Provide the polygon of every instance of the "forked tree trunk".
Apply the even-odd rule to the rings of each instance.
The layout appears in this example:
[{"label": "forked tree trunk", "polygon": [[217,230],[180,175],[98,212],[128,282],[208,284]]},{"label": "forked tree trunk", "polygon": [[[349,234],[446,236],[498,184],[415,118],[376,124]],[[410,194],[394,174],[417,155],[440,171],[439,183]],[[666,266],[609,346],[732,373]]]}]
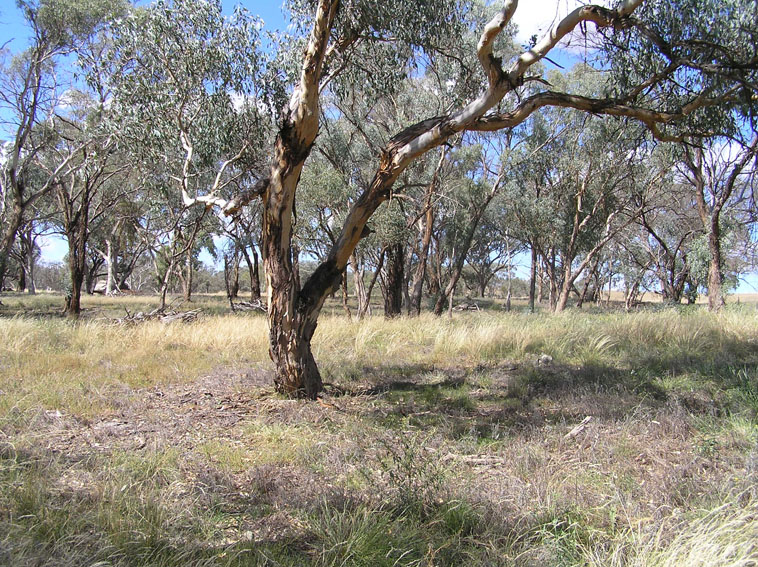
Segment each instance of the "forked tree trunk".
[{"label": "forked tree trunk", "polygon": [[592,266],[585,280],[582,291],[577,301],[576,307],[581,309],[583,305],[586,300],[590,287],[592,279],[597,279],[597,270],[599,262],[599,256],[593,260]]},{"label": "forked tree trunk", "polygon": [[721,179],[716,180],[710,179],[710,204],[706,200],[706,177],[704,173],[708,167],[705,162],[703,149],[699,147],[694,150],[694,157],[688,148],[685,154],[685,161],[691,173],[699,214],[703,227],[707,234],[709,254],[708,295],[709,311],[719,311],[725,303],[723,295],[723,281],[721,247],[720,215],[733,193],[737,180],[749,163],[754,160],[758,147],[758,136],[755,136],[750,146],[744,149],[740,158],[733,162],[730,169],[724,172]]},{"label": "forked tree trunk", "polygon": [[434,224],[434,215],[433,198],[439,181],[439,177],[446,159],[447,150],[447,146],[444,146],[430,183],[427,187],[425,199],[424,227],[418,261],[411,285],[411,291],[409,301],[409,316],[420,316],[421,302],[423,294],[423,285],[426,278],[429,252],[433,234]]},{"label": "forked tree trunk", "polygon": [[[80,225],[71,227],[68,231],[67,237],[69,242],[69,271],[71,282],[71,287],[65,299],[64,313],[67,317],[75,319],[79,318],[81,311],[81,293],[86,271],[86,230],[87,232],[86,222],[80,221]],[[86,218],[87,213],[86,209],[81,218]]]},{"label": "forked tree trunk", "polygon": [[[631,14],[642,0],[628,0],[616,11],[601,10],[591,7],[575,10],[532,49],[520,56],[506,73],[493,53],[493,42],[511,19],[516,7],[516,1],[507,1],[501,12],[488,22],[477,46],[477,56],[487,76],[489,86],[481,96],[452,114],[423,121],[407,128],[392,138],[381,152],[380,162],[371,183],[353,204],[345,219],[339,236],[326,257],[301,289],[291,255],[294,200],[303,165],[310,152],[318,131],[320,85],[332,27],[339,4],[339,0],[318,0],[312,29],[304,55],[299,82],[293,91],[276,139],[271,174],[263,195],[263,216],[262,247],[269,299],[269,324],[270,354],[275,366],[275,385],[277,390],[288,395],[315,398],[323,384],[311,350],[311,341],[325,297],[339,288],[341,277],[370,217],[390,195],[390,189],[400,173],[419,156],[444,143],[456,133],[469,129],[499,129],[520,123],[539,106],[530,107],[523,112],[506,116],[502,121],[478,123],[481,118],[520,83],[529,68],[553,48],[570,31],[583,22],[591,21],[600,27],[606,27]],[[540,104],[556,103],[587,105],[579,98],[558,100],[549,92]],[[358,40],[357,34],[342,39],[347,45]]]},{"label": "forked tree trunk", "polygon": [[160,294],[160,298],[159,309],[164,310],[167,304],[167,297],[170,279],[175,265],[175,257],[171,254],[164,274],[161,283]]},{"label": "forked tree trunk", "polygon": [[338,0],[321,0],[318,5],[313,26],[305,53],[299,83],[292,94],[276,139],[270,179],[263,196],[263,211],[262,250],[268,295],[269,352],[275,367],[275,387],[277,391],[291,397],[306,397],[314,399],[323,387],[322,380],[311,351],[311,340],[316,328],[318,316],[327,292],[331,293],[338,288],[342,271],[332,262],[309,280],[318,279],[310,289],[300,290],[298,274],[292,260],[292,231],[295,194],[304,163],[310,152],[318,131],[318,114],[319,85],[332,25],[338,5]]},{"label": "forked tree trunk", "polygon": [[372,294],[377,280],[383,268],[387,249],[383,248],[380,253],[377,264],[368,287],[365,292],[365,302],[359,311],[358,318],[361,318],[367,314],[372,315],[371,300]]},{"label": "forked tree trunk", "polygon": [[261,296],[258,262],[258,255],[254,246],[251,247],[252,257],[252,262],[250,256],[245,247],[242,248],[243,256],[245,259],[248,268],[251,290],[251,301],[260,300]]}]

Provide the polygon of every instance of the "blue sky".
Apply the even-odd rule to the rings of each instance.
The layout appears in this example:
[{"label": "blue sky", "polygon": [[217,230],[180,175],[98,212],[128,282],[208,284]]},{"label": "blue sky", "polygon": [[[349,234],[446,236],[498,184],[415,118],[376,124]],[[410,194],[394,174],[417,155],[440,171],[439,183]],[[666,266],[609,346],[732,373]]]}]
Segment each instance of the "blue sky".
[{"label": "blue sky", "polygon": [[[10,40],[13,40],[6,46],[14,52],[24,48],[29,36],[24,24],[22,16],[16,5],[16,0],[3,0],[0,4],[0,47]],[[235,1],[225,0],[223,4],[225,14],[231,14],[234,8],[238,4],[246,8],[252,13],[260,16],[264,21],[267,30],[283,29],[286,25],[281,7],[281,3],[250,0]],[[148,4],[140,0],[139,4]]]}]

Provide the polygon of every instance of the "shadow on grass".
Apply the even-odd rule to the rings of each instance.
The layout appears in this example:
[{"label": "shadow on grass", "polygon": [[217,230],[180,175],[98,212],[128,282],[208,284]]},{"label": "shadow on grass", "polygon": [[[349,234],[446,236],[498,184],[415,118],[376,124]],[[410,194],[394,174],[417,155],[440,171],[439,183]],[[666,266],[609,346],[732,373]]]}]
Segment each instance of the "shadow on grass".
[{"label": "shadow on grass", "polygon": [[418,427],[438,427],[452,437],[471,436],[489,438],[534,431],[546,425],[577,423],[588,415],[610,421],[622,420],[644,409],[652,413],[666,404],[677,404],[693,415],[716,416],[735,411],[758,412],[758,348],[753,344],[734,341],[717,353],[672,353],[664,357],[642,357],[625,368],[594,363],[577,366],[538,361],[463,368],[434,368],[422,365],[366,367],[350,375],[361,377],[363,383],[330,392],[335,395],[376,397],[377,401],[369,412],[380,425],[391,428]]}]

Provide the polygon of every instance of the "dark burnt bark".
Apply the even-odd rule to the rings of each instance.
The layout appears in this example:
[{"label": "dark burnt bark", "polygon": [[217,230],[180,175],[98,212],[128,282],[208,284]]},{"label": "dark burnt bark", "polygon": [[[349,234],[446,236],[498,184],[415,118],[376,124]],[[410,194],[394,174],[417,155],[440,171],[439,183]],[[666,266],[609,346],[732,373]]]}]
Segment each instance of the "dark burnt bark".
[{"label": "dark burnt bark", "polygon": [[238,298],[240,286],[239,281],[239,258],[236,254],[232,255],[232,260],[231,271],[229,281],[229,296],[234,299]]},{"label": "dark burnt bark", "polygon": [[392,318],[402,315],[403,288],[405,281],[404,275],[405,257],[405,247],[403,242],[398,242],[392,244],[387,247],[385,281],[386,285],[385,298],[385,317]]},{"label": "dark burnt bark", "polygon": [[248,267],[251,291],[251,300],[253,301],[260,300],[261,296],[259,272],[258,262],[259,263],[257,251],[253,245],[249,254],[245,246],[242,249],[242,253]]},{"label": "dark burnt bark", "polygon": [[535,309],[536,291],[538,262],[537,251],[534,245],[531,245],[531,259],[530,268],[529,291],[528,307],[530,312],[534,313]]},{"label": "dark burnt bark", "polygon": [[86,248],[87,244],[89,207],[88,203],[82,206],[67,223],[66,232],[69,253],[68,258],[70,281],[71,286],[65,299],[64,313],[67,317],[75,319],[79,318],[81,311],[81,293],[86,273]]}]

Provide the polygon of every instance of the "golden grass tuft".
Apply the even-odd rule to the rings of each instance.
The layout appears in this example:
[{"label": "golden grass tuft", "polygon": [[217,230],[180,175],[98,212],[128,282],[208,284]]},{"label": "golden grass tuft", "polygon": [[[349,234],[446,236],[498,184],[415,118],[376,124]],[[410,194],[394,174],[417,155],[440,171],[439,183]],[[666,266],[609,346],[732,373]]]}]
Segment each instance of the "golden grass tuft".
[{"label": "golden grass tuft", "polygon": [[588,567],[752,567],[758,563],[758,503],[747,495],[732,499],[713,509],[702,512],[699,516],[668,521],[651,533],[639,528],[630,528],[621,532],[616,541],[609,545],[583,546],[582,553]]}]

